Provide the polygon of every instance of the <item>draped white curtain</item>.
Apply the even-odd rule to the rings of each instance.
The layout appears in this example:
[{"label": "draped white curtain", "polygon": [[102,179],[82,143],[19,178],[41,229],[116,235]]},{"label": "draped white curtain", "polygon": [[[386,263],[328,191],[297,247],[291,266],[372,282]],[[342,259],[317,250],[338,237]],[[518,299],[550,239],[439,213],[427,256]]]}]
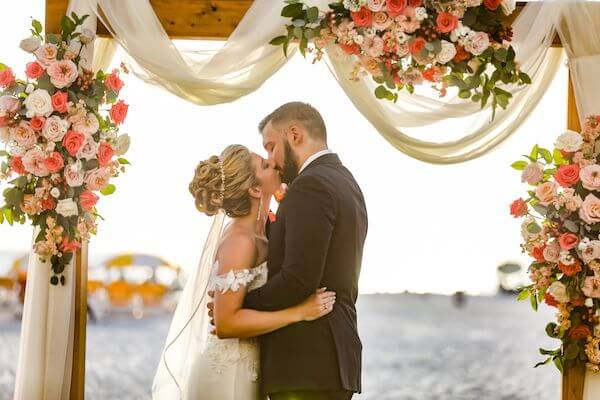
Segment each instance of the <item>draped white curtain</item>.
[{"label": "draped white curtain", "polygon": [[[31,251],[27,269],[27,281],[23,314],[14,395],[14,400],[68,400],[70,394],[71,372],[73,349],[74,319],[74,265],[75,259],[64,269],[65,286],[54,286],[50,284],[51,266],[49,262],[44,263]],[[95,70],[106,68],[115,50],[114,42],[100,39],[95,45],[99,57],[94,58],[94,49],[90,48],[85,49],[81,56],[87,61],[82,64]],[[85,2],[72,2],[69,7],[69,14],[73,11],[80,15],[89,14],[90,18],[86,20],[84,27],[96,31],[96,15]],[[39,232],[39,229],[35,228],[33,234],[32,245]]]}]

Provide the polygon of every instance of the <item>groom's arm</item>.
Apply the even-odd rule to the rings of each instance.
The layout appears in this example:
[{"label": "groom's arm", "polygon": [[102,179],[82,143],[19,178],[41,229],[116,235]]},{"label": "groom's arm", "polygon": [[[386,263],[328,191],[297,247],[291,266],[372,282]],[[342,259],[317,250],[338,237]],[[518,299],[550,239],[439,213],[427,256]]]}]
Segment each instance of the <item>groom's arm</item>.
[{"label": "groom's arm", "polygon": [[333,199],[325,187],[324,183],[314,176],[299,176],[291,187],[285,200],[285,231],[285,251],[282,269],[263,286],[248,293],[245,298],[244,307],[264,311],[271,311],[280,310],[298,304],[314,293],[319,287],[322,278],[331,236],[334,228],[335,210]]}]

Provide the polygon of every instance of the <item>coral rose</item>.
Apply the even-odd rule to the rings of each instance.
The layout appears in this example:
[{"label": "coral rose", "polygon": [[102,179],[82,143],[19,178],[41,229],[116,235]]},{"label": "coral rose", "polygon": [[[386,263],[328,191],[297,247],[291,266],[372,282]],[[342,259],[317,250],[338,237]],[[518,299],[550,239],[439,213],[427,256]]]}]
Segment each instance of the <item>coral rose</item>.
[{"label": "coral rose", "polygon": [[354,23],[356,27],[367,27],[371,25],[372,21],[372,13],[368,8],[364,7],[362,7],[359,11],[351,13],[351,16]]},{"label": "coral rose", "polygon": [[579,177],[580,169],[578,164],[571,164],[569,165],[563,165],[559,167],[555,175],[555,179],[557,183],[563,187],[569,187],[575,185],[579,181]]},{"label": "coral rose", "polygon": [[104,166],[108,164],[111,160],[115,153],[114,150],[111,145],[105,142],[103,142],[98,146],[97,155],[98,160],[100,166]]},{"label": "coral rose", "polygon": [[26,65],[26,72],[25,70],[26,76],[30,79],[36,79],[40,77],[44,74],[45,70],[43,66],[39,63],[39,62],[35,61],[31,62]]},{"label": "coral rose", "polygon": [[124,85],[123,81],[120,79],[117,72],[113,72],[107,76],[104,83],[107,88],[117,93],[121,90]]},{"label": "coral rose", "polygon": [[451,14],[446,12],[441,12],[443,13],[439,13],[436,19],[436,30],[441,33],[448,33],[456,29],[458,25],[458,21],[457,17]]},{"label": "coral rose", "polygon": [[50,154],[44,161],[45,166],[47,167],[50,173],[55,173],[60,171],[64,166],[64,162],[63,158],[60,153],[55,151]]},{"label": "coral rose", "polygon": [[582,324],[580,324],[570,330],[569,337],[574,340],[582,340],[587,339],[590,335],[591,337],[591,332],[589,328],[586,326]]},{"label": "coral rose", "polygon": [[501,5],[502,1],[503,0],[484,0],[483,2],[485,7],[490,10],[493,11],[494,11]]},{"label": "coral rose", "polygon": [[110,111],[110,116],[113,121],[116,125],[119,125],[123,123],[127,115],[128,107],[129,106],[122,101],[120,101],[113,105]]},{"label": "coral rose", "polygon": [[81,193],[80,198],[80,203],[83,209],[87,211],[90,211],[97,203],[99,199],[99,197],[89,190],[88,190]]},{"label": "coral rose", "polygon": [[544,300],[547,305],[557,308],[560,303],[549,293],[546,292],[544,296]]},{"label": "coral rose", "polygon": [[566,276],[571,277],[575,275],[582,270],[581,263],[577,260],[572,260],[574,261],[570,264],[566,264],[560,263],[559,262],[558,267]]},{"label": "coral rose", "polygon": [[564,250],[570,250],[576,247],[579,242],[579,240],[578,236],[573,233],[565,233],[561,234],[558,241],[559,241],[560,247]]},{"label": "coral rose", "polygon": [[421,52],[427,43],[426,40],[420,37],[416,37],[409,45],[409,50],[411,54],[417,54]]},{"label": "coral rose", "polygon": [[36,131],[41,131],[43,128],[45,124],[46,119],[44,117],[36,116],[30,120],[30,127]]},{"label": "coral rose", "polygon": [[15,83],[15,76],[11,68],[7,68],[1,71],[0,72],[0,87],[3,88],[7,88],[11,86]]},{"label": "coral rose", "polygon": [[71,156],[75,156],[85,141],[85,136],[81,133],[73,130],[69,130],[63,138],[62,143],[63,146],[68,152]]},{"label": "coral rose", "polygon": [[510,208],[510,213],[513,217],[517,218],[526,215],[528,211],[527,203],[521,198],[519,198],[511,203]]},{"label": "coral rose", "polygon": [[53,95],[51,96],[52,104],[54,110],[60,113],[66,113],[68,110],[68,93],[59,91],[58,91]]},{"label": "coral rose", "polygon": [[390,13],[393,17],[403,12],[408,5],[408,4],[407,0],[387,0],[387,8]]},{"label": "coral rose", "polygon": [[21,175],[27,174],[25,168],[23,164],[22,157],[18,156],[13,156],[11,159],[10,164],[10,168],[15,172]]}]

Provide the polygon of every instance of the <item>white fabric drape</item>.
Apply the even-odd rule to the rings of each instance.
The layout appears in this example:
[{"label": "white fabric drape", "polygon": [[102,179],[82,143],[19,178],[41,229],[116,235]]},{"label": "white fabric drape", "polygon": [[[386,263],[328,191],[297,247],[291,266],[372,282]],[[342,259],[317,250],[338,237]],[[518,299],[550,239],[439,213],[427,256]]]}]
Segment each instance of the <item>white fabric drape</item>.
[{"label": "white fabric drape", "polygon": [[[31,250],[27,271],[27,282],[22,322],[14,395],[14,400],[68,400],[70,395],[71,372],[73,352],[74,304],[74,259],[65,269],[65,286],[50,286],[51,266],[49,262],[43,263]],[[95,44],[100,56],[94,60],[94,49],[89,46],[81,53],[86,62],[81,64],[96,70],[106,68],[116,47],[108,40],[102,40]],[[83,27],[96,31],[96,16],[87,3],[71,2],[68,13],[75,12],[79,15],[90,15]],[[40,230],[36,227],[33,235],[32,246]]]},{"label": "white fabric drape", "polygon": [[[333,52],[328,52],[328,62],[334,75],[356,107],[392,145],[412,157],[431,163],[453,163],[466,161],[486,153],[504,140],[518,128],[538,102],[560,65],[560,51],[549,51],[560,7],[544,3],[528,5],[516,21],[514,42],[522,70],[532,76],[533,84],[522,88],[510,88],[514,95],[508,110],[500,112],[490,125],[491,107],[481,110],[477,104],[465,102],[455,96],[440,100],[426,96],[401,93],[397,104],[377,101],[372,94],[373,84],[368,76],[358,82],[349,81],[351,63],[348,58],[336,56]],[[181,51],[177,49],[162,27],[148,0],[99,0],[98,15],[117,40],[137,63],[133,72],[147,82],[158,85],[187,100],[202,105],[217,104],[232,101],[255,90],[287,61],[280,48],[268,44],[271,38],[284,33],[285,20],[279,16],[284,0],[256,0],[222,49],[211,55],[208,51]],[[460,138],[444,142],[419,140],[410,128],[426,126],[431,130],[442,130],[432,125],[451,118],[460,122],[462,134]],[[312,0],[310,4],[326,11],[329,0]],[[76,0],[93,3],[97,0]],[[296,51],[293,45],[289,53]]]}]

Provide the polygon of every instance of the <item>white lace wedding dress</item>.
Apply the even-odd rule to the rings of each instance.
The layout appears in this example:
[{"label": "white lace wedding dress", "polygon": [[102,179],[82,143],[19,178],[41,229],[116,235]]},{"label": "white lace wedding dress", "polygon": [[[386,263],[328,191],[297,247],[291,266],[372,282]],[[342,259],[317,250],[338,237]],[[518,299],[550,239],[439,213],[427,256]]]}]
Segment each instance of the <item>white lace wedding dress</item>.
[{"label": "white lace wedding dress", "polygon": [[[188,393],[184,394],[184,399],[194,400],[198,399],[207,400],[255,400],[260,399],[259,384],[259,351],[256,339],[220,339],[214,335],[209,334],[204,351],[196,356],[190,355],[193,359],[188,384]],[[266,262],[255,268],[232,271],[223,275],[217,275],[218,263],[215,262],[209,283],[209,289],[221,292],[245,290],[251,291],[265,284],[267,280],[267,267]]]}]

